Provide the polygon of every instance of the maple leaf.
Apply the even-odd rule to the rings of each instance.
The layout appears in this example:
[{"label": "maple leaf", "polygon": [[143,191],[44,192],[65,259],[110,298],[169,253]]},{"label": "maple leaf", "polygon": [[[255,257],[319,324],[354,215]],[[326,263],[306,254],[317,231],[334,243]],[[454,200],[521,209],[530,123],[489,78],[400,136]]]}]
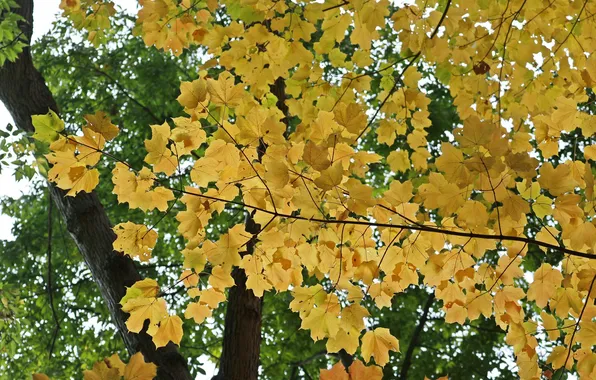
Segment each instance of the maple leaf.
[{"label": "maple leaf", "polygon": [[97,110],[95,114],[89,114],[84,116],[84,117],[88,124],[88,128],[102,135],[104,139],[108,141],[113,139],[117,136],[119,132],[119,128],[113,124],[110,119],[105,112]]},{"label": "maple leaf", "polygon": [[352,363],[348,369],[349,370],[350,378],[353,380],[381,380],[383,376],[382,368],[375,365],[365,366],[361,361],[356,359]]},{"label": "maple leaf", "polygon": [[246,284],[247,288],[252,290],[255,296],[262,297],[265,290],[266,291],[272,289],[272,286],[265,275],[258,273],[260,274],[249,274],[247,278]]},{"label": "maple leaf", "polygon": [[374,357],[376,363],[383,366],[389,361],[389,351],[394,351],[399,352],[399,342],[395,337],[391,335],[389,329],[385,328],[375,328],[377,329],[365,333],[362,339],[362,345],[361,349],[364,360],[368,363],[371,357]]},{"label": "maple leaf", "polygon": [[336,314],[332,311],[328,310],[324,307],[318,307],[309,312],[307,316],[302,319],[301,329],[310,329],[312,339],[316,341],[329,337],[335,337],[339,331],[339,321]]},{"label": "maple leaf", "polygon": [[179,345],[183,335],[182,324],[182,320],[178,316],[174,315],[175,316],[167,316],[159,321],[159,326],[155,324],[150,325],[147,333],[152,336],[153,342],[157,348],[165,346],[171,341],[176,344]]},{"label": "maple leaf", "polygon": [[350,378],[344,367],[343,363],[340,361],[335,364],[330,370],[324,369],[320,369],[320,380],[349,380]]},{"label": "maple leaf", "polygon": [[178,159],[167,146],[170,135],[170,129],[169,124],[165,123],[161,125],[151,125],[152,133],[152,138],[149,140],[145,140],[145,147],[148,153],[145,158],[145,162],[154,165],[154,172],[162,172],[168,175],[172,175],[177,170],[178,164]]},{"label": "maple leaf", "polygon": [[82,163],[89,166],[93,166],[97,164],[102,155],[101,151],[105,144],[105,138],[100,134],[88,128],[83,127],[83,136],[78,136],[73,139],[77,142],[77,149],[79,153],[77,160]]},{"label": "maple leaf", "polygon": [[225,288],[233,286],[235,282],[228,270],[225,269],[220,266],[217,266],[212,269],[212,272],[209,278],[209,284],[215,288],[223,291]]},{"label": "maple leaf", "polygon": [[326,191],[330,190],[336,186],[340,185],[343,179],[343,166],[341,162],[337,160],[333,165],[326,169],[322,171],[320,176],[313,181],[321,189]]},{"label": "maple leaf", "polygon": [[174,153],[178,156],[189,154],[194,150],[199,148],[206,140],[206,134],[199,121],[192,121],[191,119],[179,117],[180,118],[172,118],[176,126],[171,132],[171,139],[175,142]]},{"label": "maple leaf", "polygon": [[48,173],[48,180],[56,183],[58,187],[69,191],[66,195],[75,196],[79,191],[90,192],[99,184],[99,173],[97,169],[88,169],[84,164],[80,162],[71,150],[59,151],[48,154],[46,157],[53,166]]},{"label": "maple leaf", "polygon": [[122,306],[122,310],[130,315],[126,323],[127,328],[132,332],[140,332],[143,327],[145,320],[149,319],[151,325],[156,325],[164,318],[167,316],[167,309],[165,301],[163,298],[146,297],[138,297],[127,300]]},{"label": "maple leaf", "polygon": [[548,301],[552,298],[563,279],[563,277],[560,271],[552,268],[550,264],[544,263],[536,271],[534,275],[534,280],[528,290],[527,296],[529,300],[535,300],[538,307],[543,308],[547,305]]},{"label": "maple leaf", "polygon": [[99,171],[96,169],[89,169],[83,166],[72,166],[68,172],[68,179],[70,183],[69,187],[70,189],[67,193],[68,196],[76,196],[77,193],[82,191],[88,193],[92,192],[94,188],[98,185],[99,181]]},{"label": "maple leaf", "polygon": [[220,74],[217,80],[211,79],[207,79],[207,90],[211,97],[211,102],[214,104],[234,108],[238,106],[241,102],[245,92],[244,88],[241,84],[235,85],[234,82],[234,78],[227,72]]},{"label": "maple leaf", "polygon": [[569,370],[573,367],[573,359],[569,354],[568,356],[568,351],[567,347],[563,346],[557,346],[551,352],[547,359],[547,363],[553,364],[551,368],[556,369],[560,368],[564,366]]},{"label": "maple leaf", "polygon": [[138,352],[136,354],[132,355],[130,361],[126,366],[124,370],[123,375],[125,380],[151,380],[157,376],[157,366],[154,364],[145,362],[142,353]]},{"label": "maple leaf", "polygon": [[96,362],[94,365],[92,370],[86,370],[83,372],[84,380],[120,380],[122,377],[118,369],[116,368],[112,368],[108,367],[108,364],[102,361],[103,362]]},{"label": "maple leaf", "polygon": [[411,164],[408,155],[408,151],[395,151],[390,153],[387,159],[387,163],[389,164],[391,170],[395,172],[404,172],[410,168]]},{"label": "maple leaf", "polygon": [[136,175],[130,172],[129,168],[125,165],[118,162],[112,172],[112,180],[115,186],[113,192],[117,195],[119,203],[129,203],[129,207],[134,208],[139,208],[144,211],[148,211],[155,208],[161,211],[166,211],[168,207],[168,202],[175,198],[172,191],[163,187],[159,186],[152,189],[156,178],[154,174],[147,168],[143,168]]},{"label": "maple leaf", "polygon": [[246,232],[244,225],[235,225],[225,234],[221,235],[218,241],[214,244],[208,241],[204,243],[203,249],[209,261],[215,265],[221,265],[225,267],[238,266],[241,261],[239,250],[251,239],[251,235]]},{"label": "maple leaf", "polygon": [[185,318],[190,319],[194,319],[195,323],[199,324],[203,322],[206,318],[211,317],[212,313],[212,309],[206,305],[196,302],[192,302],[188,304],[188,305],[186,310],[184,314]]},{"label": "maple leaf", "polygon": [[34,115],[30,118],[35,129],[35,134],[34,132],[33,138],[43,142],[50,143],[57,140],[60,132],[64,130],[64,123],[53,110],[49,109],[47,114],[43,115]]},{"label": "maple leaf", "polygon": [[205,107],[208,100],[207,81],[201,78],[190,82],[181,82],[180,86],[180,90],[181,94],[177,99],[180,104],[186,108],[191,110],[196,108],[200,105]]},{"label": "maple leaf", "polygon": [[355,354],[359,346],[359,341],[360,331],[356,329],[348,327],[343,327],[339,326],[341,327],[338,332],[335,336],[329,338],[326,344],[327,351],[331,353],[336,352],[343,350],[350,354]]},{"label": "maple leaf", "polygon": [[143,261],[148,261],[151,256],[151,252],[157,240],[158,236],[157,232],[153,230],[148,230],[146,226],[129,222],[119,224],[114,227],[114,231],[118,238],[113,242],[114,249],[132,257],[136,257]]}]

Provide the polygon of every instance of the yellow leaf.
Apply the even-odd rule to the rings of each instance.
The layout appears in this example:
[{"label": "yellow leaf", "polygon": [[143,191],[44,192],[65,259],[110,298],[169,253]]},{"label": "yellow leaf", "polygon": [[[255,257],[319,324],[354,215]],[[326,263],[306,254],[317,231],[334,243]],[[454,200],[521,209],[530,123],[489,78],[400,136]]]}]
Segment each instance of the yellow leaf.
[{"label": "yellow leaf", "polygon": [[402,183],[400,181],[394,180],[391,184],[389,190],[383,194],[384,199],[392,205],[397,206],[409,202],[413,195],[412,191],[413,187],[412,183],[409,181]]},{"label": "yellow leaf", "polygon": [[214,104],[234,108],[240,105],[245,92],[244,88],[241,84],[235,85],[234,82],[234,78],[229,72],[224,72],[219,75],[218,80],[207,79],[207,90],[211,96],[211,102]]},{"label": "yellow leaf", "polygon": [[551,352],[547,359],[547,363],[551,363],[554,370],[559,369],[565,365],[565,369],[571,370],[573,363],[573,359],[572,355],[568,355],[568,348],[564,346],[557,346]]},{"label": "yellow leaf", "polygon": [[338,361],[330,370],[324,369],[320,369],[320,380],[350,380],[349,376],[345,369],[345,368],[341,361]]},{"label": "yellow leaf", "polygon": [[46,155],[46,157],[53,166],[48,173],[48,179],[58,185],[61,189],[70,190],[66,195],[74,196],[81,191],[90,192],[96,187],[99,182],[99,173],[96,168],[89,170],[83,163],[79,162],[73,151],[69,150],[59,151]]},{"label": "yellow leaf", "polygon": [[149,140],[145,140],[145,147],[148,153],[145,157],[145,162],[154,166],[154,172],[162,172],[169,176],[173,174],[178,169],[178,159],[167,146],[170,135],[170,128],[167,122],[161,125],[152,125],[152,138]]},{"label": "yellow leaf", "polygon": [[408,152],[404,150],[394,151],[390,153],[387,159],[388,165],[389,163],[390,169],[394,172],[404,172],[410,168],[411,164],[408,156]]},{"label": "yellow leaf", "polygon": [[159,326],[155,325],[151,325],[147,331],[148,334],[152,336],[153,342],[157,348],[165,346],[171,341],[176,344],[179,345],[183,335],[182,320],[176,315],[172,316],[167,316],[159,322]]},{"label": "yellow leaf", "polygon": [[374,357],[375,361],[378,365],[383,366],[389,361],[389,351],[394,351],[399,352],[399,342],[395,337],[391,335],[389,329],[385,328],[378,328],[372,331],[368,331],[362,338],[362,346],[361,348],[363,357],[367,363],[370,361],[371,356]]},{"label": "yellow leaf", "polygon": [[482,228],[487,226],[489,217],[486,210],[486,206],[481,203],[477,201],[473,201],[469,200],[457,211],[458,215],[457,219],[458,221],[458,225],[461,225],[460,221],[464,222],[462,227],[470,229],[478,228]]},{"label": "yellow leaf", "polygon": [[552,120],[553,124],[558,125],[563,129],[567,131],[572,131],[577,125],[577,116],[579,112],[577,109],[577,101],[561,96],[556,99],[556,103],[557,109],[552,114]]},{"label": "yellow leaf", "polygon": [[586,146],[584,149],[584,154],[586,159],[594,161],[596,161],[596,145],[589,145],[591,146]]},{"label": "yellow leaf", "polygon": [[577,290],[570,288],[558,288],[555,295],[551,301],[551,308],[554,307],[556,315],[561,318],[566,318],[571,308],[575,313],[580,313],[583,304]]},{"label": "yellow leaf", "polygon": [[576,181],[571,176],[571,172],[570,167],[565,164],[559,164],[555,169],[550,162],[546,162],[540,169],[540,173],[539,182],[541,186],[549,191],[552,195],[557,196],[573,190],[576,185]]},{"label": "yellow leaf", "polygon": [[198,302],[192,302],[188,304],[184,315],[186,319],[194,319],[195,323],[199,324],[203,322],[206,318],[211,317],[212,313],[212,309],[210,309],[207,305],[201,304]]},{"label": "yellow leaf", "polygon": [[34,373],[32,376],[32,380],[50,380],[50,378],[46,375],[42,373]]},{"label": "yellow leaf", "polygon": [[138,333],[142,330],[145,319],[150,319],[150,324],[154,325],[158,323],[167,316],[167,309],[165,301],[163,298],[150,298],[141,297],[128,300],[122,307],[122,310],[130,315],[126,323],[127,328],[132,332]]},{"label": "yellow leaf", "polygon": [[207,105],[203,104],[207,99],[208,94],[207,89],[207,83],[204,79],[200,78],[191,82],[181,82],[180,86],[180,90],[181,94],[177,99],[179,103],[187,109],[192,110],[196,108],[201,104],[202,108]]},{"label": "yellow leaf", "polygon": [[315,304],[319,304],[326,298],[326,294],[323,288],[319,283],[315,285],[310,287],[299,287],[295,288],[292,292],[293,299],[290,303],[290,309],[295,312],[299,312],[301,317],[309,313]]},{"label": "yellow leaf", "polygon": [[83,127],[83,136],[78,136],[73,139],[77,142],[77,149],[79,153],[77,160],[85,165],[92,166],[96,165],[100,160],[102,153],[100,152],[104,147],[106,139],[103,135],[88,128]]},{"label": "yellow leaf", "polygon": [[224,293],[214,288],[209,288],[201,291],[200,298],[200,303],[208,305],[212,310],[218,307],[219,303],[223,302],[227,299]]},{"label": "yellow leaf", "polygon": [[121,380],[121,375],[117,368],[110,368],[105,361],[100,361],[95,363],[92,370],[86,370],[83,372],[84,380]]},{"label": "yellow leaf", "polygon": [[355,303],[346,307],[342,309],[341,314],[341,324],[344,326],[348,326],[355,329],[359,332],[365,327],[364,318],[371,316],[368,310],[359,304]]},{"label": "yellow leaf", "polygon": [[111,140],[117,136],[119,132],[119,128],[112,123],[110,117],[106,115],[106,113],[102,111],[98,111],[94,114],[83,115],[88,124],[88,128],[96,132],[101,134],[107,141]]},{"label": "yellow leaf", "polygon": [[538,268],[534,274],[534,279],[528,290],[527,295],[528,300],[535,300],[538,307],[542,308],[546,307],[547,303],[554,295],[557,289],[561,284],[563,277],[560,271],[552,268],[550,264],[545,263]]},{"label": "yellow leaf", "polygon": [[209,277],[209,284],[215,288],[222,291],[226,288],[230,287],[235,285],[235,281],[230,274],[231,269],[227,270],[221,266],[217,266],[212,269],[212,273]]},{"label": "yellow leaf", "polygon": [[550,340],[555,342],[559,338],[560,332],[555,317],[548,313],[543,310],[540,315],[543,322],[543,326],[547,333]]},{"label": "yellow leaf", "polygon": [[238,224],[228,230],[228,232],[220,236],[219,240],[214,244],[208,241],[204,244],[204,251],[209,261],[214,265],[221,265],[225,267],[239,266],[241,262],[241,258],[239,252],[241,250],[245,250],[246,245],[252,237],[252,235],[246,232],[244,224]]},{"label": "yellow leaf", "polygon": [[129,203],[129,207],[134,208],[139,208],[144,211],[155,209],[165,212],[168,207],[168,201],[174,200],[175,197],[172,191],[160,186],[153,188],[155,181],[155,176],[150,169],[145,167],[136,174],[132,173],[126,165],[118,162],[112,172],[112,180],[115,186],[114,187],[113,193],[117,195],[119,203]]},{"label": "yellow leaf", "polygon": [[175,142],[174,149],[174,153],[179,157],[190,153],[194,150],[199,148],[206,140],[206,134],[199,121],[193,121],[189,118],[178,117],[172,119],[176,126],[171,132],[171,139]]},{"label": "yellow leaf", "polygon": [[580,323],[580,329],[577,334],[577,342],[581,343],[582,346],[586,348],[590,348],[596,344],[596,322],[589,320],[582,320]]},{"label": "yellow leaf", "polygon": [[99,181],[99,171],[96,169],[92,169],[90,170],[83,166],[75,166],[71,167],[68,173],[68,177],[71,184],[70,189],[66,195],[75,197],[77,193],[82,191],[88,193],[92,192],[94,188],[98,185]]},{"label": "yellow leaf", "polygon": [[338,124],[346,128],[347,131],[353,134],[359,134],[365,127],[367,123],[367,118],[362,110],[361,106],[356,103],[339,103],[334,109],[335,120],[336,120]]},{"label": "yellow leaf", "polygon": [[328,150],[326,147],[318,146],[313,141],[308,141],[305,145],[302,158],[305,162],[313,167],[313,169],[320,171],[327,169],[331,164],[328,157],[329,157]]},{"label": "yellow leaf", "polygon": [[114,231],[118,237],[113,243],[114,249],[134,258],[137,257],[141,261],[148,261],[151,257],[151,253],[156,243],[158,236],[157,232],[153,230],[148,230],[146,226],[129,222],[119,224],[114,227]]},{"label": "yellow leaf", "polygon": [[383,374],[382,368],[375,365],[365,366],[360,360],[356,359],[352,363],[349,368],[350,380],[382,380]]},{"label": "yellow leaf", "polygon": [[157,375],[157,366],[154,364],[145,362],[142,353],[138,352],[132,356],[129,362],[126,366],[124,372],[124,380],[153,380]]},{"label": "yellow leaf", "polygon": [[202,272],[205,267],[207,260],[205,253],[199,248],[189,249],[188,248],[181,251],[185,258],[183,266],[186,268],[193,269],[197,273]]},{"label": "yellow leaf", "polygon": [[307,329],[311,330],[311,338],[316,341],[329,337],[335,337],[339,330],[339,322],[337,314],[331,310],[329,310],[323,306],[313,309],[307,316],[303,318],[300,329]]},{"label": "yellow leaf", "polygon": [[331,353],[338,352],[343,349],[348,353],[353,355],[357,351],[359,344],[359,339],[360,331],[353,328],[346,328],[348,329],[340,328],[338,332],[334,337],[330,337],[327,342],[326,345],[327,352]]},{"label": "yellow leaf", "polygon": [[219,178],[220,171],[218,167],[219,163],[216,159],[208,157],[203,157],[196,161],[191,172],[191,178],[194,183],[201,187],[208,187],[209,183],[217,181]]},{"label": "yellow leaf", "polygon": [[343,179],[343,166],[340,161],[336,161],[332,166],[322,171],[320,176],[315,179],[314,183],[320,188],[325,191],[331,190],[336,186],[340,185]]},{"label": "yellow leaf", "polygon": [[123,375],[125,370],[126,365],[125,364],[119,357],[117,353],[112,354],[109,358],[103,359],[109,363],[110,367],[115,368],[117,369],[120,375]]}]

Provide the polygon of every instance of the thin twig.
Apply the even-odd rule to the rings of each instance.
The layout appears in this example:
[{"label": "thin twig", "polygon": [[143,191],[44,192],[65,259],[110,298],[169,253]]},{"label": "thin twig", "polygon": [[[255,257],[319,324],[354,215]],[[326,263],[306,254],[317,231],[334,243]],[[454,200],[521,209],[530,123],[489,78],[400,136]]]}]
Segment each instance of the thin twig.
[{"label": "thin twig", "polygon": [[55,328],[51,340],[49,348],[49,358],[51,359],[53,351],[60,327],[60,322],[58,317],[57,312],[54,306],[53,296],[52,281],[52,219],[53,203],[50,196],[48,196],[49,203],[48,210],[48,221],[47,226],[48,230],[47,253],[48,268],[47,271],[47,291],[51,310],[53,319],[55,323]]}]

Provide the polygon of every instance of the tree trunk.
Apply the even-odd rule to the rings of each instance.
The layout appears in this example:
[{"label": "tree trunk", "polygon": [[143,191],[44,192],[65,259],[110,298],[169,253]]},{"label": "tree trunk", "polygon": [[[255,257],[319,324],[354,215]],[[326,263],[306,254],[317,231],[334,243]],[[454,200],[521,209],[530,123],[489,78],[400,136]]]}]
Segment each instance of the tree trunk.
[{"label": "tree trunk", "polygon": [[[64,191],[50,184],[51,196],[66,222],[68,230],[89,268],[105,302],[130,354],[140,351],[148,361],[155,363],[158,367],[158,379],[186,380],[192,378],[185,361],[173,343],[163,348],[156,349],[149,335],[144,332],[138,334],[130,333],[125,326],[126,314],[121,311],[119,301],[125,294],[126,287],[142,279],[134,265],[132,260],[113,250],[112,246],[115,236],[106,213],[95,192],[89,193],[80,193],[75,197],[66,197]],[[33,65],[29,49],[27,47],[15,63],[7,62],[0,69],[0,99],[6,106],[13,118],[17,127],[28,132],[33,132],[31,116],[37,114],[46,114],[49,108],[58,111],[56,103],[43,78]],[[32,29],[33,0],[19,0],[20,9],[15,10],[28,21],[20,25],[25,35],[30,41]]]},{"label": "tree trunk", "polygon": [[[230,289],[225,320],[223,345],[218,374],[212,379],[217,380],[257,380],[260,357],[261,332],[263,299],[255,296],[252,291],[246,288],[246,275],[243,269],[235,268],[232,274],[236,285]],[[278,98],[276,105],[285,116],[281,120],[286,126],[286,137],[289,132],[288,108],[285,102],[285,81],[280,76],[270,87],[271,92]],[[251,240],[247,245],[247,251],[243,254],[252,254],[259,233],[262,226],[255,224],[251,214],[247,216],[245,230],[253,235]],[[262,140],[257,150],[259,163],[264,154],[266,146]]]},{"label": "tree trunk", "polygon": [[219,372],[215,379],[222,380],[258,380],[258,373],[261,335],[262,299],[255,296],[251,290],[246,289],[246,275],[243,269],[235,268],[232,274],[236,284],[230,291],[226,314],[222,356],[221,357]]}]

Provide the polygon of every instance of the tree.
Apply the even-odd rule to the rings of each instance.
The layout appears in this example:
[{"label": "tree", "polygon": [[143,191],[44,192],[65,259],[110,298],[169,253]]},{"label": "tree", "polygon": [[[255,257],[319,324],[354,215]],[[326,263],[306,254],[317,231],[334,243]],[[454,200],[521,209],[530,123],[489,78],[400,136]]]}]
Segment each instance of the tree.
[{"label": "tree", "polygon": [[[166,53],[140,53],[138,46],[122,56],[159,59],[171,81],[188,72],[177,95],[155,85],[152,91],[166,96],[165,102],[153,103],[150,96],[141,99],[130,89],[136,77],[114,76],[114,67],[99,65],[86,53],[72,58],[127,99],[108,112],[118,118],[120,105],[142,113],[146,125],[114,124],[101,108],[77,109],[66,132],[53,98],[33,66],[27,50],[0,69],[0,97],[7,105],[20,129],[35,132],[37,154],[47,152],[54,199],[95,280],[131,354],[138,351],[157,366],[160,377],[191,376],[175,348],[184,339],[212,339],[188,325],[212,317],[225,325],[219,378],[257,378],[259,363],[273,360],[259,353],[263,294],[284,317],[275,324],[280,334],[291,319],[281,311],[286,302],[314,341],[326,340],[326,345],[281,370],[275,362],[261,367],[264,375],[308,376],[308,363],[327,364],[322,352],[337,353],[341,361],[320,377],[379,376],[409,378],[414,361],[424,363],[438,355],[458,356],[460,348],[420,341],[422,336],[464,334],[468,351],[487,334],[469,334],[470,328],[493,331],[513,349],[520,378],[562,376],[567,369],[587,378],[594,376],[593,333],[596,230],[593,174],[594,144],[592,84],[596,75],[592,36],[594,5],[586,1],[538,2],[424,2],[396,7],[385,1],[309,3],[232,1],[208,2],[142,1],[134,32]],[[62,2],[65,13],[98,47],[121,31],[110,1]],[[173,251],[184,245],[180,279],[164,289],[163,280],[141,279],[131,257],[144,263],[156,251],[160,265],[172,262],[160,253]],[[135,213],[119,205],[115,235],[94,191],[112,192]],[[428,375],[454,374],[459,370],[439,363],[426,368]],[[188,71],[198,52],[209,54],[211,59]],[[17,11],[31,22],[29,1]],[[87,90],[110,95],[90,79]],[[216,306],[227,302],[225,319]],[[401,321],[408,333],[403,335],[394,321]],[[167,303],[163,297],[188,293]],[[61,327],[50,298],[57,331]],[[439,329],[423,332],[430,322]]]}]

